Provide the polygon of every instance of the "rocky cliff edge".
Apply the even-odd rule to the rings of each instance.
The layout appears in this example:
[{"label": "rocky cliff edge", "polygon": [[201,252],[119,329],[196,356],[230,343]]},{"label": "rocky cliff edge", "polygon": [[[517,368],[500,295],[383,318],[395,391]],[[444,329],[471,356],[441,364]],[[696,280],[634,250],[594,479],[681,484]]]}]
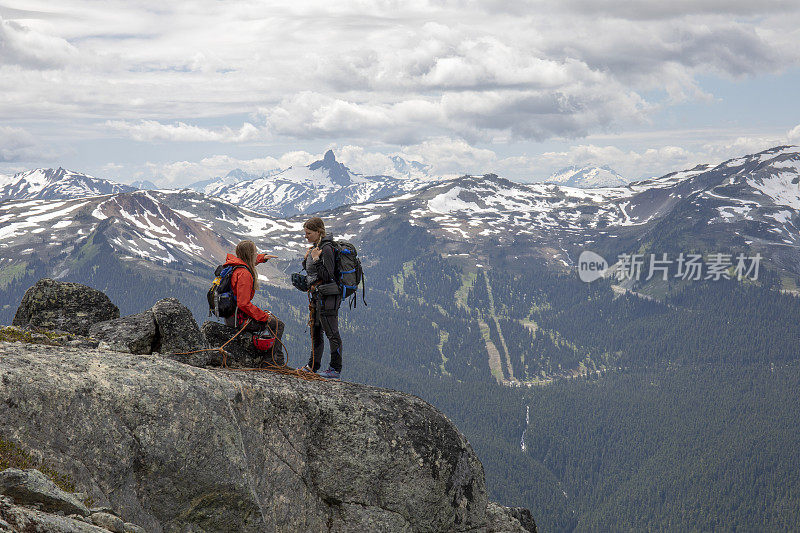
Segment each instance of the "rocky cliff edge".
[{"label": "rocky cliff edge", "polygon": [[134,355],[105,350],[2,342],[0,346],[0,436],[20,445],[74,479],[75,485],[97,503],[115,508],[124,519],[154,531],[526,531],[512,511],[487,502],[482,466],[464,437],[439,411],[412,395],[357,384],[307,381],[272,373],[198,368],[152,355]]}]

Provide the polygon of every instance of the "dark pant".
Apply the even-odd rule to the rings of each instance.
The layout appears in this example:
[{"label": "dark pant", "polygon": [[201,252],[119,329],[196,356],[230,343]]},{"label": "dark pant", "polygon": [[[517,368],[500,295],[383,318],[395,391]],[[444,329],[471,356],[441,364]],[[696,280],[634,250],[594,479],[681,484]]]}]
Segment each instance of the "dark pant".
[{"label": "dark pant", "polygon": [[[270,315],[269,320],[263,322],[252,319],[244,331],[257,334],[264,332],[273,334],[276,339],[271,350],[263,352],[263,363],[281,366],[285,364],[282,337],[285,325],[284,322],[278,319],[274,315]],[[233,316],[226,318],[226,325],[239,329],[248,317],[241,313],[237,313]]]},{"label": "dark pant", "polygon": [[338,372],[342,371],[342,343],[338,327],[338,309],[341,302],[341,296],[330,296],[316,300],[315,317],[314,323],[311,328],[312,350],[308,365],[315,372],[319,370],[324,349],[323,331],[328,339],[331,353],[330,358],[330,367]]}]

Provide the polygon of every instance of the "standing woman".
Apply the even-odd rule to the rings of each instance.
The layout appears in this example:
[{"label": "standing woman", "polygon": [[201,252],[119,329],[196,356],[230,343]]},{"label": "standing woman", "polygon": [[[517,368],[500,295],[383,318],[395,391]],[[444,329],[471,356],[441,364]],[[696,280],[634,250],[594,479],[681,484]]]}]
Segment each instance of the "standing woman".
[{"label": "standing woman", "polygon": [[258,288],[256,264],[265,263],[270,259],[278,256],[257,253],[256,245],[252,241],[246,240],[241,242],[236,246],[235,255],[227,254],[225,266],[241,266],[245,268],[235,268],[231,276],[231,288],[236,297],[237,308],[233,315],[226,318],[226,324],[231,327],[240,328],[249,317],[251,322],[245,328],[247,332],[259,333],[268,328],[274,335],[276,340],[273,346],[271,363],[278,366],[284,366],[283,344],[281,339],[284,329],[284,323],[276,317],[256,306],[251,302]]},{"label": "standing woman", "polygon": [[312,217],[303,224],[306,239],[313,245],[307,252],[303,262],[303,267],[307,273],[310,302],[310,322],[312,349],[308,364],[298,370],[316,373],[320,369],[322,355],[324,348],[323,331],[328,340],[330,348],[330,363],[328,369],[319,375],[329,379],[340,379],[342,368],[342,343],[338,327],[338,310],[343,296],[337,282],[335,247],[332,237],[326,233],[323,221],[318,217]]}]

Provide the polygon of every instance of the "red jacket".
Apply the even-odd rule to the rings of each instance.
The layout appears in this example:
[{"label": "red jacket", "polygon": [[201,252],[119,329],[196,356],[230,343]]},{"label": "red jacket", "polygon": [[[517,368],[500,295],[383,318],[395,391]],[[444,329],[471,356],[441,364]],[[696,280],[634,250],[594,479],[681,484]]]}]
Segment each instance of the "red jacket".
[{"label": "red jacket", "polygon": [[[231,278],[231,286],[236,298],[238,310],[255,320],[263,322],[268,320],[270,315],[266,312],[262,310],[251,302],[255,292],[253,288],[253,277],[247,268],[238,268],[233,271]],[[227,254],[225,265],[242,265],[246,267],[246,263],[236,256],[232,254]],[[258,254],[256,264],[267,262],[263,254]]]}]

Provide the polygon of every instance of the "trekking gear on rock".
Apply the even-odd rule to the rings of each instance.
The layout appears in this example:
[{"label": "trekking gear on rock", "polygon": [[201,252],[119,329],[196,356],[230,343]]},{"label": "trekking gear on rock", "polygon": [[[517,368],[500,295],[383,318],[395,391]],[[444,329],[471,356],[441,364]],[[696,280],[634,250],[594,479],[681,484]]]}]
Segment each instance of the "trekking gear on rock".
[{"label": "trekking gear on rock", "polygon": [[207,298],[209,306],[209,316],[213,315],[222,318],[226,318],[232,316],[237,308],[236,297],[232,289],[231,282],[231,278],[235,269],[244,267],[244,265],[223,265],[216,266],[215,272],[215,277],[207,294]]},{"label": "trekking gear on rock", "polygon": [[267,351],[272,349],[274,345],[276,339],[271,333],[267,332],[263,332],[261,333],[252,335],[252,341],[253,345],[257,350],[262,351]]}]

